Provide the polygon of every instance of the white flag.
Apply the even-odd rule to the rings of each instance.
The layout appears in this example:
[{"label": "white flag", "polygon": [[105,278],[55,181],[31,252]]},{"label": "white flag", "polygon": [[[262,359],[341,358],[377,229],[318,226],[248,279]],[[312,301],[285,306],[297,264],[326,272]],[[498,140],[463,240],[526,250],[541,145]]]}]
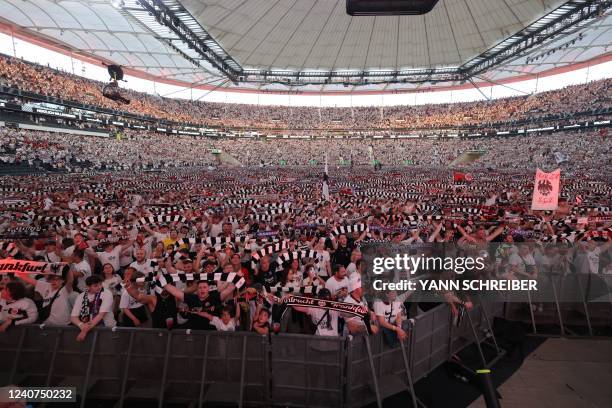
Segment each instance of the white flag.
[{"label": "white flag", "polygon": [[537,168],[534,184],[534,188],[532,200],[532,210],[556,210],[558,206],[558,201],[560,189],[560,168],[550,173],[546,173]]}]

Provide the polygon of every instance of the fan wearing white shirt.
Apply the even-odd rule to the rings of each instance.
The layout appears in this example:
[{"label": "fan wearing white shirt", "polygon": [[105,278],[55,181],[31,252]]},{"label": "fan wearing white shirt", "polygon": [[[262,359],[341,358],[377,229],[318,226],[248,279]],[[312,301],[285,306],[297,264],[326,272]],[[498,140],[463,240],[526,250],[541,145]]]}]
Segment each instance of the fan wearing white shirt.
[{"label": "fan wearing white shirt", "polygon": [[599,274],[599,269],[600,257],[608,251],[612,246],[612,240],[608,239],[608,242],[603,243],[593,240],[584,241],[586,235],[582,235],[579,239],[576,248],[576,256],[583,262],[574,262],[578,264],[577,271],[581,273]]},{"label": "fan wearing white shirt", "polygon": [[157,242],[160,242],[168,238],[170,230],[168,226],[169,225],[164,224],[160,225],[159,231],[156,231],[150,228],[148,225],[145,224],[141,226],[143,229],[155,238]]},{"label": "fan wearing white shirt", "polygon": [[34,302],[30,299],[25,297],[26,291],[24,284],[18,281],[9,281],[5,286],[0,293],[0,333],[5,331],[12,325],[19,326],[17,325],[30,324],[36,322],[38,315],[38,311]]},{"label": "fan wearing white shirt", "polygon": [[77,287],[81,292],[86,291],[86,286],[85,281],[88,277],[92,275],[91,266],[87,261],[83,259],[84,253],[81,249],[77,249],[73,251],[71,256],[72,260],[71,268],[73,272],[74,279],[76,279]]},{"label": "fan wearing white shirt", "polygon": [[351,261],[347,267],[347,275],[350,279],[353,274],[355,273],[359,273],[358,269],[358,265],[360,262],[362,258],[362,254],[359,248],[355,248],[351,253]]},{"label": "fan wearing white shirt", "polygon": [[239,303],[236,303],[235,315],[232,319],[231,314],[231,309],[228,307],[224,307],[221,311],[220,317],[212,315],[205,311],[198,312],[202,316],[210,320],[210,325],[215,327],[217,331],[235,331],[240,321],[240,308]]},{"label": "fan wearing white shirt", "polygon": [[346,275],[346,268],[343,266],[338,264],[333,267],[334,275],[325,282],[325,288],[330,291],[332,300],[342,301],[346,298],[348,294],[349,280]]},{"label": "fan wearing white shirt", "polygon": [[508,271],[519,279],[536,279],[538,271],[535,260],[532,254],[529,246],[525,244],[522,244],[518,246],[518,251],[511,254],[508,260]]},{"label": "fan wearing white shirt", "polygon": [[330,277],[331,275],[330,253],[325,248],[326,238],[323,237],[318,239],[317,243],[314,248],[317,253],[316,257],[316,261],[317,275],[324,278]]},{"label": "fan wearing white shirt", "polygon": [[[290,306],[295,310],[309,315],[316,328],[315,335],[320,336],[339,336],[338,328],[340,313],[334,310],[330,310],[300,306],[294,306]],[[327,289],[324,288],[318,291],[318,299],[331,300],[331,292]]]},{"label": "fan wearing white shirt", "polygon": [[211,220],[209,232],[209,236],[214,237],[216,237],[223,232],[223,225],[221,216],[217,214],[213,214],[211,218]]},{"label": "fan wearing white shirt", "polygon": [[[378,326],[371,323],[375,321],[375,315],[370,311],[370,323],[366,323],[361,317],[354,316],[347,319],[346,320],[348,331],[352,334],[366,332],[367,330],[366,324],[369,324],[370,332],[375,335],[378,331]],[[350,280],[349,289],[349,294],[343,302],[359,305],[368,308],[367,302],[362,296],[362,292],[361,281],[354,278]]]},{"label": "fan wearing white shirt", "polygon": [[379,300],[374,303],[374,311],[377,317],[378,323],[383,330],[384,333],[386,330],[390,334],[395,334],[400,342],[404,341],[406,337],[406,333],[402,328],[402,318],[404,307],[402,302],[398,301],[396,291],[389,291],[386,295],[386,301]]},{"label": "fan wearing white shirt", "polygon": [[113,313],[113,296],[107,291],[103,290],[102,284],[102,280],[99,276],[95,275],[87,278],[85,282],[88,290],[80,294],[75,301],[71,316],[71,322],[79,328],[80,332],[76,339],[78,341],[84,341],[88,333],[99,324],[103,324],[107,327],[114,327],[116,324]]},{"label": "fan wearing white shirt", "polygon": [[114,246],[108,242],[101,244],[105,251],[97,252],[91,248],[87,248],[85,251],[87,254],[95,258],[99,259],[100,263],[103,264],[110,263],[113,267],[115,271],[120,271],[121,267],[120,262],[120,258],[122,253],[129,250],[133,242],[134,241],[128,240],[126,243],[112,247]]},{"label": "fan wearing white shirt", "polygon": [[145,276],[154,271],[154,266],[157,262],[153,259],[146,259],[146,252],[144,248],[139,248],[134,251],[135,261],[128,266],[134,268],[138,272],[142,272]]},{"label": "fan wearing white shirt", "polygon": [[[127,290],[122,291],[120,300],[119,307],[123,315],[121,322],[122,327],[137,327],[148,321],[148,318],[146,306],[137,300],[139,296],[135,298],[130,295]],[[125,271],[133,280],[144,277],[142,273],[130,269]],[[144,282],[137,282],[132,285],[141,293],[145,294]]]},{"label": "fan wearing white shirt", "polygon": [[66,326],[70,324],[70,299],[72,295],[73,274],[72,270],[68,270],[65,278],[60,275],[52,274],[46,275],[45,279],[36,280],[26,273],[18,273],[17,275],[21,280],[34,286],[35,292],[39,293],[43,301],[42,308],[39,313],[39,321],[43,321],[44,324],[52,326]]}]

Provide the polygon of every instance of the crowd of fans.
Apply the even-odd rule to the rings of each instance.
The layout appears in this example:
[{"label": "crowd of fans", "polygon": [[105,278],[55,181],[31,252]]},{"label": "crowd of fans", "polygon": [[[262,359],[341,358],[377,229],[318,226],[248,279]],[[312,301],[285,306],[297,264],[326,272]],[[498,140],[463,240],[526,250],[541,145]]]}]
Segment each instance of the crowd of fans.
[{"label": "crowd of fans", "polygon": [[612,106],[609,91],[612,80],[608,79],[532,95],[466,103],[440,104],[413,106],[325,108],[313,107],[267,106],[203,102],[159,97],[124,89],[125,97],[133,101],[128,105],[118,104],[102,96],[103,83],[22,61],[13,57],[0,56],[0,84],[24,90],[88,104],[171,121],[229,128],[274,129],[325,131],[355,129],[444,129],[456,127],[489,126],[496,124],[511,124],[527,120],[534,121],[550,118],[562,119],[576,114],[595,115],[602,109],[608,109]]},{"label": "crowd of fans", "polygon": [[552,134],[536,134],[512,138],[504,137],[492,137],[472,139],[373,139],[369,140],[353,139],[318,139],[312,140],[290,139],[267,141],[250,140],[237,142],[230,139],[219,140],[214,142],[215,147],[228,153],[244,165],[277,164],[282,160],[288,165],[307,165],[313,161],[322,164],[327,154],[328,163],[332,165],[346,164],[363,165],[372,164],[375,159],[386,165],[397,166],[408,165],[431,166],[448,166],[465,153],[478,151],[484,153],[476,162],[463,164],[482,168],[511,169],[519,169],[540,167],[548,169],[557,165],[554,153],[559,152],[573,159],[563,164],[570,172],[589,168],[595,163],[607,165],[610,149],[610,141],[600,137],[599,131],[578,132],[559,132]]},{"label": "crowd of fans", "polygon": [[155,133],[123,131],[118,139],[114,134],[107,137],[86,136],[38,131],[20,131],[8,128],[0,128],[0,141],[3,147],[0,151],[0,161],[7,163],[26,163],[32,166],[41,163],[54,169],[72,171],[111,169],[155,169],[173,167],[207,166],[216,163],[211,153],[212,143],[206,140],[196,140],[190,137],[178,136],[170,137]]},{"label": "crowd of fans", "polygon": [[305,166],[324,163],[326,158],[330,166],[370,165],[376,160],[387,166],[447,166],[468,152],[480,152],[481,156],[474,162],[467,161],[456,166],[499,169],[552,168],[559,163],[555,153],[559,153],[566,159],[558,165],[571,173],[589,171],[594,167],[609,166],[610,141],[597,130],[578,132],[557,132],[553,134],[532,134],[513,137],[493,137],[466,139],[453,138],[441,139],[422,138],[418,139],[286,139],[276,140],[196,138],[184,135],[170,135],[141,131],[123,131],[121,139],[32,131],[26,132],[0,127],[0,139],[3,147],[0,151],[0,161],[12,163],[24,162],[31,164],[41,162],[58,169],[77,171],[88,169],[153,169],[218,165],[212,150],[219,150],[235,159],[238,164],[245,166],[276,166],[282,163],[287,166]]},{"label": "crowd of fans", "polygon": [[[361,280],[371,272],[362,257],[375,243],[402,244],[434,253],[439,243],[456,253],[490,252],[482,278],[535,279],[544,272],[611,274],[611,142],[604,131],[533,133],[514,137],[383,139],[259,139],[207,138],[127,130],[119,137],[98,137],[0,128],[0,162],[40,164],[63,172],[0,178],[0,332],[25,323],[78,327],[80,342],[97,325],[235,331],[307,333],[328,336],[382,332],[392,345],[406,338],[407,321],[426,307],[409,301],[420,295],[410,292],[365,293]],[[131,103],[120,107],[132,113],[168,120],[231,127],[334,130],[419,128],[430,129],[515,122],[610,108],[610,79],[529,96],[460,104],[386,107],[322,108],[253,106],[166,99],[126,90]],[[0,57],[0,84],[106,108],[120,108],[101,94],[101,83],[8,57]],[[558,209],[548,212],[530,210],[535,168],[551,171],[560,166],[562,181]],[[363,306],[364,316],[298,305],[290,301],[295,294]],[[435,291],[437,303],[447,302],[456,315],[460,307],[471,308],[470,295],[453,291]],[[5,269],[27,261],[44,272],[2,273]],[[415,276],[430,276],[419,270]]]},{"label": "crowd of fans", "polygon": [[[384,331],[394,342],[406,337],[406,321],[420,310],[403,303],[414,294],[388,291],[376,298],[364,298],[361,276],[368,272],[361,255],[371,243],[382,242],[412,245],[454,243],[464,252],[493,241],[506,245],[502,255],[495,253],[485,274],[508,279],[534,278],[545,270],[600,273],[610,270],[610,219],[609,140],[586,133],[561,136],[528,136],[505,140],[445,141],[411,140],[400,145],[420,158],[409,170],[392,166],[377,170],[362,166],[329,166],[329,197],[325,196],[321,175],[323,166],[281,167],[250,166],[202,170],[185,168],[154,174],[137,170],[2,178],[0,230],[3,235],[0,257],[68,265],[62,272],[2,274],[0,330],[10,330],[10,326],[37,322],[49,325],[76,325],[79,329],[78,340],[83,340],[95,325],[254,331],[263,335],[272,331],[337,335]],[[119,141],[33,133],[17,136],[5,130],[11,149],[35,154],[65,152],[64,156],[130,166],[140,160],[129,156],[139,154],[164,162],[182,159],[187,164],[208,151],[199,141],[181,137],[171,141],[137,135]],[[555,165],[549,155],[560,148],[570,160],[563,171],[559,209],[549,213],[530,210],[530,201],[535,167]],[[330,161],[350,148],[367,158],[369,148],[366,141],[349,141],[345,147],[326,141],[284,141],[277,144],[249,141],[254,157],[266,160],[313,149],[308,154],[320,158],[327,150]],[[369,318],[289,304],[284,300],[295,293],[362,305],[369,310]],[[464,149],[486,150],[482,165],[472,165],[470,181],[457,184],[446,163]],[[437,293],[440,302],[446,302],[455,310],[460,305],[471,307],[470,298],[451,291]],[[391,140],[373,142],[374,155],[385,163],[394,161]],[[215,147],[232,150],[231,142],[216,142]],[[191,273],[206,273],[203,278],[186,279]],[[439,157],[438,165],[424,156]],[[35,231],[32,236],[19,236],[24,231]],[[563,243],[561,247],[548,247],[550,242]]]}]

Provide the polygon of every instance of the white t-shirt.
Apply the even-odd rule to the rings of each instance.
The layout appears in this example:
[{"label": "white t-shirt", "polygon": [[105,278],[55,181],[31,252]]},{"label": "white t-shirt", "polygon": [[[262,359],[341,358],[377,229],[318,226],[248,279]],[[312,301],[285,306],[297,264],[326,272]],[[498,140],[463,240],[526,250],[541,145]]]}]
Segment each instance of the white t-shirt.
[{"label": "white t-shirt", "polygon": [[222,223],[217,223],[219,224],[211,224],[210,227],[209,236],[213,237],[217,237],[222,231]]},{"label": "white t-shirt", "polygon": [[[367,303],[365,299],[363,297],[362,299],[358,301],[355,299],[349,294],[344,300],[344,302],[358,305],[363,306],[367,309]],[[345,318],[346,322],[358,323],[362,326],[363,330],[367,330],[363,319],[357,316],[354,316]]]},{"label": "white t-shirt", "polygon": [[227,325],[219,318],[215,315],[210,322],[211,325],[215,327],[218,331],[235,331],[235,321],[233,318],[229,321]]},{"label": "white t-shirt", "polygon": [[120,255],[122,251],[121,246],[115,246],[111,252],[104,251],[102,252],[97,252],[98,257],[102,265],[109,263],[113,266],[114,270],[117,271],[120,269]]},{"label": "white t-shirt", "polygon": [[8,318],[9,315],[13,317],[12,319],[15,325],[30,324],[35,322],[38,318],[38,311],[34,302],[28,298],[23,298],[9,304],[5,299],[0,299],[0,322],[5,322]]},{"label": "white t-shirt", "polygon": [[394,301],[385,305],[385,302],[379,300],[374,303],[374,311],[377,316],[383,316],[386,321],[394,325],[396,321],[398,314],[402,312],[403,307],[402,303],[398,301]]},{"label": "white t-shirt", "polygon": [[529,267],[530,271],[528,272],[532,273],[533,268],[536,265],[534,257],[530,254],[526,255],[527,256],[522,257],[517,253],[512,253],[508,259],[509,268],[510,267],[516,266],[517,273],[524,273]]},{"label": "white t-shirt", "polygon": [[599,269],[599,263],[600,259],[601,249],[600,247],[596,247],[591,250],[587,250],[586,253],[587,258],[589,266],[589,273],[596,274],[598,273]]},{"label": "white t-shirt", "polygon": [[324,250],[318,250],[315,258],[317,261],[317,263],[315,263],[315,268],[319,276],[328,276],[326,266],[330,261],[330,255],[328,251]]},{"label": "white t-shirt", "polygon": [[143,305],[136,300],[136,299],[129,295],[128,291],[127,290],[123,290],[120,299],[119,308],[122,309],[127,309],[125,308],[133,309],[137,308],[142,306]]},{"label": "white t-shirt", "polygon": [[61,257],[55,253],[51,252],[47,253],[46,251],[36,251],[36,255],[41,256],[43,256],[46,260],[48,262],[54,263],[61,262]]},{"label": "white t-shirt", "polygon": [[[116,324],[113,313],[113,297],[110,292],[103,290],[101,293],[100,297],[102,301],[99,312],[101,313],[106,312],[106,314],[103,319],[104,326],[109,327],[114,327]],[[85,291],[78,296],[74,304],[71,315],[75,317],[79,317],[81,309],[83,305],[83,300],[85,295],[87,294],[90,301],[93,301],[96,295],[92,295]]]},{"label": "white t-shirt", "polygon": [[66,249],[62,251],[62,255],[65,257],[71,257],[76,247],[74,246],[76,245],[72,245],[66,248]]},{"label": "white t-shirt", "polygon": [[[70,294],[64,285],[60,290],[51,307],[51,310],[48,318],[44,322],[44,324],[56,326],[62,326],[70,324]],[[43,307],[47,307],[57,292],[53,290],[51,284],[43,280],[38,280],[34,288],[41,296],[43,300]]]},{"label": "white t-shirt", "polygon": [[347,275],[349,278],[350,280],[350,276],[354,273],[357,273],[357,268],[355,263],[354,262],[350,262],[346,269],[347,273]]},{"label": "white t-shirt", "polygon": [[153,235],[156,239],[158,243],[159,242],[164,240],[170,235],[167,233],[165,234],[160,232],[154,231]]},{"label": "white t-shirt", "polygon": [[308,315],[311,317],[313,324],[317,325],[315,335],[322,336],[338,336],[338,321],[339,315],[338,311],[312,308],[308,310]]},{"label": "white t-shirt", "polygon": [[125,250],[125,252],[122,251],[120,254],[120,263],[121,267],[123,267],[127,266],[132,262],[133,258],[133,247],[130,247]]},{"label": "white t-shirt", "polygon": [[[349,284],[349,278],[345,277],[339,281],[333,276],[327,280],[325,284],[325,288],[329,290],[331,292],[332,296],[336,296],[344,287],[348,290]],[[343,299],[338,298],[339,302]]]},{"label": "white t-shirt", "polygon": [[114,275],[109,279],[105,279],[102,283],[102,287],[103,287],[105,291],[109,291],[110,292],[112,296],[114,296],[118,295],[121,290],[121,288],[117,288],[117,284],[118,286],[121,282],[121,278],[118,275]]},{"label": "white t-shirt", "polygon": [[146,275],[154,271],[154,267],[150,264],[156,262],[155,260],[151,259],[145,259],[143,263],[141,264],[136,261],[132,262],[129,266],[133,268],[138,272],[140,272]]},{"label": "white t-shirt", "polygon": [[74,271],[80,272],[84,274],[84,276],[77,279],[77,287],[82,291],[86,291],[87,288],[85,284],[85,279],[90,276],[91,276],[91,268],[88,262],[84,260],[81,261],[81,262],[74,264],[73,263],[73,267]]}]

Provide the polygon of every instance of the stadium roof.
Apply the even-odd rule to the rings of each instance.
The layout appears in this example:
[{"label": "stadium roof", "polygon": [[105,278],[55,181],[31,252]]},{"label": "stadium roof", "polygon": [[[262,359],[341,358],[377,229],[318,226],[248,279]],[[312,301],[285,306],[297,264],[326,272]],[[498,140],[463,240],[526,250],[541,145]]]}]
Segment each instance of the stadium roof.
[{"label": "stadium roof", "polygon": [[[482,71],[473,71],[481,78],[500,80],[514,76],[537,73],[552,68],[587,60],[608,53],[612,38],[612,16],[608,1],[508,0],[440,0],[431,13],[422,16],[352,17],[345,14],[345,0],[153,0],[0,0],[3,21],[16,29],[62,44],[76,53],[82,53],[144,73],[157,79],[229,87],[239,86],[248,89],[282,90],[298,83],[309,73],[322,73],[318,81],[304,81],[303,90],[377,90],[412,89],[435,79],[435,75],[463,68],[472,69],[484,67]],[[552,36],[526,50],[513,47],[529,35],[541,34],[541,29],[568,17],[569,11],[592,4],[604,4],[596,18],[583,21],[570,21]],[[439,85],[450,85],[470,78],[449,74]],[[490,56],[495,57],[506,50],[510,53],[504,61],[487,67]],[[181,26],[190,32],[196,42],[189,44],[176,28]],[[427,73],[418,81],[410,81],[412,71]],[[380,74],[363,87],[364,77],[376,72]],[[226,80],[227,71],[235,73],[234,83]],[[404,83],[397,74],[408,73]],[[241,79],[259,81],[259,83],[242,83]]]},{"label": "stadium roof", "polygon": [[252,68],[306,70],[435,68],[440,67],[457,66],[518,31],[564,2],[557,0],[441,0],[430,13],[419,16],[366,16],[354,17],[346,14],[345,0],[282,0],[278,1],[260,0],[180,0],[184,6],[230,54],[244,66]]}]

